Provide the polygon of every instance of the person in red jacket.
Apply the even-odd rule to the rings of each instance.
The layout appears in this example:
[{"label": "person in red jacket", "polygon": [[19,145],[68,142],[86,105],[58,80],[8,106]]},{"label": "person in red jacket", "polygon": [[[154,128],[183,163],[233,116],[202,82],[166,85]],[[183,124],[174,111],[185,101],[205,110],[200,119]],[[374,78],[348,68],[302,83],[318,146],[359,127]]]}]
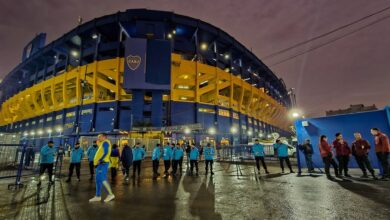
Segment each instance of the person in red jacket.
[{"label": "person in red jacket", "polygon": [[388,137],[384,134],[377,128],[372,128],[370,133],[374,136],[375,140],[375,149],[378,160],[380,163],[382,167],[383,171],[382,180],[389,180],[386,178],[390,178],[389,173],[389,168],[388,157],[390,150],[390,146]]},{"label": "person in red jacket", "polygon": [[368,170],[371,174],[374,179],[378,179],[377,178],[369,160],[368,156],[370,149],[370,145],[368,141],[363,139],[360,133],[356,132],[355,134],[354,132],[355,141],[353,142],[351,146],[352,150],[352,154],[355,158],[359,166],[363,173],[362,179],[363,178],[368,178],[367,171]]},{"label": "person in red jacket", "polygon": [[344,176],[347,177],[351,177],[348,173],[348,168],[349,158],[351,154],[351,151],[349,147],[347,142],[343,139],[343,137],[341,133],[336,133],[335,137],[337,138],[333,141],[333,147],[335,148],[336,152],[336,157],[339,163],[339,174],[341,177],[343,170],[344,172]]},{"label": "person in red jacket", "polygon": [[333,180],[335,179],[330,175],[330,165],[332,165],[334,169],[336,177],[340,176],[339,175],[338,169],[338,165],[337,164],[333,158],[332,148],[331,147],[328,143],[327,141],[327,137],[325,135],[321,135],[319,143],[319,148],[321,156],[325,165],[325,172],[327,176],[328,179]]}]

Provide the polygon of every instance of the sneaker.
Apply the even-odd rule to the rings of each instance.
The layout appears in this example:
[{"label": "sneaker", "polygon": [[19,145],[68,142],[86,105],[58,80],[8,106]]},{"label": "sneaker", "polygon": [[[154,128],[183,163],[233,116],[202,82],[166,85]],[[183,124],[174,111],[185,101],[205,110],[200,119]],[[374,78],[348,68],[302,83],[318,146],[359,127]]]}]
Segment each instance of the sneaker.
[{"label": "sneaker", "polygon": [[283,169],[281,173],[284,173],[284,171]]},{"label": "sneaker", "polygon": [[296,173],[292,170],[290,170],[290,173]]},{"label": "sneaker", "polygon": [[72,180],[69,178],[65,181],[68,183]]},{"label": "sneaker", "polygon": [[260,171],[256,172],[259,174],[257,175],[260,175]]},{"label": "sneaker", "polygon": [[343,175],[346,177],[353,177],[351,175],[347,174]]},{"label": "sneaker", "polygon": [[327,179],[328,179],[332,181],[336,180],[334,179],[335,178],[329,175],[328,177],[327,175]]},{"label": "sneaker", "polygon": [[106,203],[114,199],[115,197],[113,194],[112,195],[108,195],[104,201]]},{"label": "sneaker", "polygon": [[82,181],[79,179],[81,178],[76,179],[78,180],[78,182]]},{"label": "sneaker", "polygon": [[270,174],[270,173],[267,169],[265,172],[266,174]]},{"label": "sneaker", "polygon": [[92,198],[88,201],[91,202],[100,202],[101,201],[101,197],[96,196]]},{"label": "sneaker", "polygon": [[214,175],[214,172],[211,172],[211,175]]},{"label": "sneaker", "polygon": [[199,176],[198,172],[196,172],[196,176]]},{"label": "sneaker", "polygon": [[363,174],[360,178],[368,178],[368,175],[367,174]]}]

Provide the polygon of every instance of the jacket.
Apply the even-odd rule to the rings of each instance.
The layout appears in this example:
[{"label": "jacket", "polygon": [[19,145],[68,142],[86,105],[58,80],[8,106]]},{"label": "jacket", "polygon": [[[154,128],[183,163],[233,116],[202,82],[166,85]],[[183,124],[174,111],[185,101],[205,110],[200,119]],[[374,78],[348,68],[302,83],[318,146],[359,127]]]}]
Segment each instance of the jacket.
[{"label": "jacket", "polygon": [[308,143],[304,143],[306,144],[299,145],[299,150],[300,150],[305,154],[313,154],[314,152],[312,144]]},{"label": "jacket", "polygon": [[56,148],[54,146],[50,147],[47,145],[45,145],[45,146],[41,148],[40,153],[40,163],[43,164],[49,164],[54,163],[54,157],[56,152]]},{"label": "jacket", "polygon": [[332,158],[333,156],[332,149],[330,145],[325,141],[321,141],[319,144],[319,148],[320,152],[322,158],[326,157],[330,155]]},{"label": "jacket", "polygon": [[76,148],[73,148],[71,152],[71,156],[70,161],[72,163],[80,163],[82,158],[84,157],[84,152],[82,148],[80,147]]},{"label": "jacket", "polygon": [[107,139],[98,144],[98,149],[95,155],[94,160],[94,165],[96,166],[100,164],[101,163],[109,163],[110,161],[110,157],[112,146],[111,147],[111,142]]},{"label": "jacket", "polygon": [[379,152],[383,153],[390,152],[390,146],[388,137],[384,134],[380,132],[375,136],[375,152]]},{"label": "jacket", "polygon": [[93,160],[98,149],[98,146],[97,145],[93,145],[93,146],[88,147],[87,152],[88,161],[93,161]]},{"label": "jacket", "polygon": [[278,157],[288,157],[288,146],[285,144],[281,143],[278,143],[274,144],[274,149],[276,149],[278,153]]},{"label": "jacket", "polygon": [[173,155],[171,154],[173,154],[172,150],[170,146],[165,146],[163,149],[163,160],[171,160]]},{"label": "jacket", "polygon": [[131,146],[125,146],[122,151],[121,158],[122,163],[125,167],[129,166],[130,167],[132,165],[133,161],[133,153],[131,148],[129,147]]},{"label": "jacket", "polygon": [[252,146],[252,150],[255,157],[263,157],[264,155],[264,146],[260,144],[255,144]]},{"label": "jacket", "polygon": [[205,147],[204,150],[204,154],[205,160],[213,160],[214,158],[215,151],[214,148],[210,147]]},{"label": "jacket", "polygon": [[138,161],[144,159],[145,155],[145,151],[144,148],[140,147],[134,147],[133,150],[133,161]]},{"label": "jacket", "polygon": [[178,160],[182,159],[184,152],[182,148],[180,147],[175,147],[173,150],[173,160]]},{"label": "jacket", "polygon": [[347,142],[345,141],[342,142],[344,143],[340,143],[338,140],[334,140],[333,142],[333,146],[336,150],[336,156],[347,156],[351,154],[351,151],[349,147]]},{"label": "jacket", "polygon": [[357,156],[364,156],[368,155],[370,149],[370,145],[368,141],[361,139],[359,140],[355,140],[352,144],[352,155]]},{"label": "jacket", "polygon": [[152,155],[152,160],[160,160],[161,156],[161,151],[160,147],[156,146],[153,150]]},{"label": "jacket", "polygon": [[199,155],[199,151],[198,148],[194,147],[195,148],[192,148],[190,152],[190,157],[189,155],[190,159],[191,160],[198,160]]}]

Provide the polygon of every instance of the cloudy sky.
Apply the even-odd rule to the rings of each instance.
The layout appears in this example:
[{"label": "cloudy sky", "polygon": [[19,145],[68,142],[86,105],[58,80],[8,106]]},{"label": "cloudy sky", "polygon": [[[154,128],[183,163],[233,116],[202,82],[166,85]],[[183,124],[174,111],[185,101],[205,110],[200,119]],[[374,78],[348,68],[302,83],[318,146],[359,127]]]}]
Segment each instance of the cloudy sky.
[{"label": "cloudy sky", "polygon": [[[36,0],[0,0],[0,79],[21,61],[22,48],[38,33],[46,31],[49,43],[76,26],[79,14],[86,21],[91,19],[131,8],[144,8],[166,10],[201,19],[223,29],[253,51],[260,59],[295,44],[327,32],[390,6],[390,0],[247,0],[243,1],[231,0],[137,0]],[[352,104],[375,104],[381,108],[390,102],[390,17],[390,9],[347,28],[279,55],[263,60],[278,76],[283,78],[289,88],[295,88],[298,106],[304,111],[307,116],[323,115],[326,110],[344,108]],[[288,58],[322,44],[327,45],[284,62]],[[340,39],[328,44],[336,38]]]}]

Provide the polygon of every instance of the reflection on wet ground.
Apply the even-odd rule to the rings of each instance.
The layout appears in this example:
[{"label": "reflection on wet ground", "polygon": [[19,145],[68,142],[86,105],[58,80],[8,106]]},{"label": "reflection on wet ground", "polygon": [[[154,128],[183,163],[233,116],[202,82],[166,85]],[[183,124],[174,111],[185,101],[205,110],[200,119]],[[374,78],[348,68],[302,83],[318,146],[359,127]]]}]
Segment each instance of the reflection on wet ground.
[{"label": "reflection on wet ground", "polygon": [[116,199],[108,204],[100,203],[89,204],[88,199],[94,195],[95,187],[94,182],[89,181],[88,169],[87,164],[83,164],[81,183],[74,180],[69,184],[65,183],[65,178],[56,181],[55,185],[51,186],[44,184],[39,188],[35,185],[34,179],[27,179],[28,186],[18,191],[8,191],[4,180],[0,182],[0,219],[173,219],[368,219],[389,219],[390,211],[390,182],[364,180],[356,178],[362,174],[357,169],[350,172],[356,177],[345,180],[329,181],[321,174],[303,175],[299,177],[294,174],[281,174],[277,164],[269,164],[271,173],[267,175],[263,174],[257,175],[253,165],[248,164],[238,167],[234,164],[224,163],[215,163],[215,176],[205,176],[203,163],[200,163],[200,176],[187,176],[184,169],[182,176],[165,178],[152,179],[151,168],[151,162],[146,160],[143,164],[142,177],[130,179],[127,183],[120,173],[112,184]]}]

